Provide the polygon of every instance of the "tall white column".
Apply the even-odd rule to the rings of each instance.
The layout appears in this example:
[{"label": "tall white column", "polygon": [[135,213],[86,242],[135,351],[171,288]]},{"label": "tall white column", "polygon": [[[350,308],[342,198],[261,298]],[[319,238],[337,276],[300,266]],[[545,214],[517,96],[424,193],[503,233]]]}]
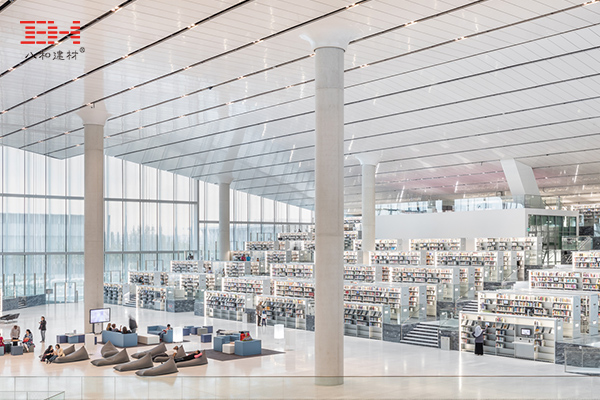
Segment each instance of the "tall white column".
[{"label": "tall white column", "polygon": [[230,256],[230,188],[231,180],[222,180],[219,184],[219,229],[218,252],[220,261],[228,261]]},{"label": "tall white column", "polygon": [[315,115],[316,119],[315,160],[315,220],[316,226],[315,279],[315,369],[316,383],[320,385],[338,385],[343,383],[344,370],[343,267],[343,251],[344,163],[344,53],[349,41],[347,33],[341,35],[337,32],[323,30],[301,36],[310,42],[315,51]]},{"label": "tall white column", "polygon": [[104,107],[87,107],[78,113],[84,124],[84,239],[84,324],[86,332],[92,332],[92,326],[89,322],[89,309],[103,308],[104,238],[104,196],[103,192],[104,186],[103,180],[104,176],[104,125],[108,115]]},{"label": "tall white column", "polygon": [[361,162],[362,170],[362,241],[361,245],[363,257],[363,263],[367,264],[370,262],[369,257],[369,252],[375,251],[375,222],[376,216],[375,203],[375,177],[377,165],[379,161],[379,156],[372,153],[367,153],[354,156]]}]

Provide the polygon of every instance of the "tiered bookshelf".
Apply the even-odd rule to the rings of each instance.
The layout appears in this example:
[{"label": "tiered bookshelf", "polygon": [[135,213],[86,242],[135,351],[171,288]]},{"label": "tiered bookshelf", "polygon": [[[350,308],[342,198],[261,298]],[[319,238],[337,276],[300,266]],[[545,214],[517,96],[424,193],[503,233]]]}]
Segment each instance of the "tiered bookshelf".
[{"label": "tiered bookshelf", "polygon": [[344,251],[344,264],[356,264],[358,261],[358,253],[355,251]]},{"label": "tiered bookshelf", "polygon": [[580,251],[578,252],[573,252],[572,254],[573,268],[582,269],[600,269],[600,252],[596,251]]},{"label": "tiered bookshelf", "polygon": [[272,241],[252,241],[248,242],[245,242],[245,243],[244,247],[245,251],[265,251],[274,250],[275,248],[275,243]]},{"label": "tiered bookshelf", "polygon": [[314,298],[314,289],[315,285],[313,280],[286,280],[272,279],[271,284],[271,293],[276,296],[300,298],[307,298],[311,299]]},{"label": "tiered bookshelf", "polygon": [[390,319],[395,321],[398,325],[410,318],[409,301],[409,295],[410,285],[395,284],[375,283],[373,284],[346,284],[344,287],[344,300],[350,302],[354,302],[374,304],[384,304],[390,306]]},{"label": "tiered bookshelf", "polygon": [[209,317],[216,318],[238,321],[242,321],[243,313],[246,307],[252,304],[252,295],[239,293],[241,294],[220,291],[205,291],[205,315]]},{"label": "tiered bookshelf", "polygon": [[344,265],[344,280],[352,281],[365,282],[377,282],[382,280],[382,271],[381,266],[375,265],[376,266],[362,265]]},{"label": "tiered bookshelf", "polygon": [[285,233],[278,233],[278,241],[310,241],[310,240],[314,241],[316,235],[312,232],[287,232]]},{"label": "tiered bookshelf", "polygon": [[155,273],[151,272],[145,272],[129,271],[129,278],[128,280],[130,284],[139,285],[155,285]]},{"label": "tiered bookshelf", "polygon": [[248,262],[226,262],[224,266],[224,276],[229,277],[238,277],[252,274],[250,266]]},{"label": "tiered bookshelf", "polygon": [[388,306],[362,303],[350,303],[346,302],[344,305],[344,331],[345,335],[378,340],[383,340],[383,323],[389,323],[390,310]]},{"label": "tiered bookshelf", "polygon": [[275,263],[270,265],[270,277],[280,277],[303,278],[310,279],[314,278],[314,264],[290,263]]},{"label": "tiered bookshelf", "polygon": [[425,265],[425,259],[426,255],[424,251],[410,251],[406,252],[400,251],[385,251],[383,252],[371,252],[370,254],[371,264],[380,264],[403,265]]},{"label": "tiered bookshelf", "polygon": [[512,238],[475,238],[475,244],[477,251],[541,251],[541,239],[538,237],[514,237]]},{"label": "tiered bookshelf", "polygon": [[170,271],[177,273],[197,273],[201,272],[199,266],[199,261],[194,261],[188,260],[184,261],[174,260],[170,262]]},{"label": "tiered bookshelf", "polygon": [[278,296],[257,296],[257,304],[262,304],[267,314],[267,321],[268,325],[281,324],[288,328],[299,329],[306,329],[306,317],[308,309],[308,301],[310,300]]},{"label": "tiered bookshelf", "polygon": [[[571,270],[530,270],[529,283],[529,289],[549,289],[572,290],[588,290],[591,286],[592,278],[582,278],[583,272]],[[600,277],[600,271],[596,274],[592,273],[586,275],[597,275],[594,281]]]},{"label": "tiered bookshelf", "polygon": [[162,287],[142,286],[137,286],[137,291],[136,295],[137,303],[138,307],[142,308],[165,311],[166,303],[166,289]]},{"label": "tiered bookshelf", "polygon": [[257,295],[269,295],[270,293],[271,286],[268,278],[263,279],[249,278],[239,277],[241,278],[223,278],[222,283],[222,290],[226,292],[245,293],[249,293]]},{"label": "tiered bookshelf", "polygon": [[344,231],[344,250],[348,250],[350,251],[354,249],[354,241],[358,239],[359,232],[357,231]]},{"label": "tiered bookshelf", "polygon": [[[250,261],[251,259],[251,252],[249,251],[232,251],[230,252],[231,256],[231,260],[234,261]],[[244,259],[244,260],[241,259],[245,258]]]},{"label": "tiered bookshelf", "polygon": [[440,251],[464,251],[466,246],[466,239],[462,238],[456,238],[452,239],[411,239],[409,243],[410,243],[410,250]]},{"label": "tiered bookshelf", "polygon": [[266,255],[266,259],[268,264],[277,263],[285,263],[287,260],[286,255],[286,251],[274,250],[272,251],[267,251]]},{"label": "tiered bookshelf", "polygon": [[556,342],[563,340],[563,323],[560,319],[540,317],[512,316],[495,314],[477,313],[467,313],[461,312],[459,317],[460,323],[460,350],[466,352],[474,352],[475,344],[475,339],[472,334],[476,325],[480,325],[484,332],[484,353],[490,355],[524,358],[538,361],[555,362],[555,354]]},{"label": "tiered bookshelf", "polygon": [[114,304],[121,305],[123,300],[123,284],[113,284],[105,283],[103,288],[104,298],[104,302],[108,304]]},{"label": "tiered bookshelf", "polygon": [[497,291],[495,292],[480,292],[478,302],[480,306],[480,311],[496,314],[505,314],[510,315],[555,318],[559,319],[563,321],[563,336],[575,338],[580,337],[581,309],[581,303],[580,296],[571,294],[558,295],[548,294],[537,294],[532,292],[527,294],[503,291]]}]

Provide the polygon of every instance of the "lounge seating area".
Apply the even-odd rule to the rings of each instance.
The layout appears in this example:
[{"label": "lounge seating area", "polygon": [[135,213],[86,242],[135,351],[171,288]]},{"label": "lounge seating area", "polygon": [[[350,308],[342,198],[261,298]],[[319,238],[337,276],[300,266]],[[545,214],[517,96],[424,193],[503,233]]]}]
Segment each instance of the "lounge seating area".
[{"label": "lounge seating area", "polygon": [[[148,326],[147,329],[147,333],[149,334],[158,335],[164,330],[166,330],[166,326],[160,325],[156,325],[152,326]],[[168,330],[163,336],[162,341],[166,343],[173,343],[173,337],[174,333],[173,330]]]}]

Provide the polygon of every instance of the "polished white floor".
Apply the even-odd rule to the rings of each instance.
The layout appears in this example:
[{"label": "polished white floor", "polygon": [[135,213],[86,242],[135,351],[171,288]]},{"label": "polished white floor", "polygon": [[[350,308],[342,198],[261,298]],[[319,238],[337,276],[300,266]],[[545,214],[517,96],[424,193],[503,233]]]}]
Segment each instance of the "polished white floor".
[{"label": "polished white floor", "polygon": [[[216,329],[249,330],[253,337],[263,339],[263,348],[286,351],[282,354],[223,362],[210,360],[207,366],[181,369],[178,375],[160,378],[140,378],[132,372],[118,373],[110,367],[95,367],[88,362],[46,365],[37,360],[42,348],[37,322],[42,314],[48,321],[47,344],[54,344],[56,335],[75,330],[83,331],[83,309],[81,304],[59,304],[23,309],[18,324],[23,332],[28,328],[32,330],[37,347],[35,354],[0,357],[0,398],[19,398],[10,392],[42,390],[64,390],[67,398],[101,399],[106,398],[132,399],[153,398],[169,399],[184,398],[363,398],[411,398],[430,399],[453,398],[520,398],[524,399],[571,398],[600,398],[600,378],[567,374],[560,365],[490,356],[479,357],[469,354],[349,337],[345,338],[345,385],[331,387],[314,386],[314,332],[286,329],[285,340],[274,340],[272,327],[260,328],[253,324],[198,317],[190,313],[171,313],[112,306],[113,322],[126,325],[128,314],[133,312],[143,331],[147,325],[170,323],[175,326],[192,325],[213,325]],[[198,336],[189,336],[184,343],[186,350],[212,347],[210,343],[200,344]],[[99,358],[99,345],[90,350],[91,359]],[[8,336],[11,325],[0,325],[4,337]]]}]

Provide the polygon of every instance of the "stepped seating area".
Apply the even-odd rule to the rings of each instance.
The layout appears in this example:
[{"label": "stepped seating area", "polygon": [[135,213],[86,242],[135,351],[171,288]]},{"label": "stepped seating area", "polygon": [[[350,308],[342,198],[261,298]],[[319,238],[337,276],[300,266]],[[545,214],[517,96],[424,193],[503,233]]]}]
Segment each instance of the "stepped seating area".
[{"label": "stepped seating area", "polygon": [[416,327],[411,330],[400,342],[406,344],[416,345],[434,348],[439,348],[439,329],[437,325],[428,323],[419,323]]}]

